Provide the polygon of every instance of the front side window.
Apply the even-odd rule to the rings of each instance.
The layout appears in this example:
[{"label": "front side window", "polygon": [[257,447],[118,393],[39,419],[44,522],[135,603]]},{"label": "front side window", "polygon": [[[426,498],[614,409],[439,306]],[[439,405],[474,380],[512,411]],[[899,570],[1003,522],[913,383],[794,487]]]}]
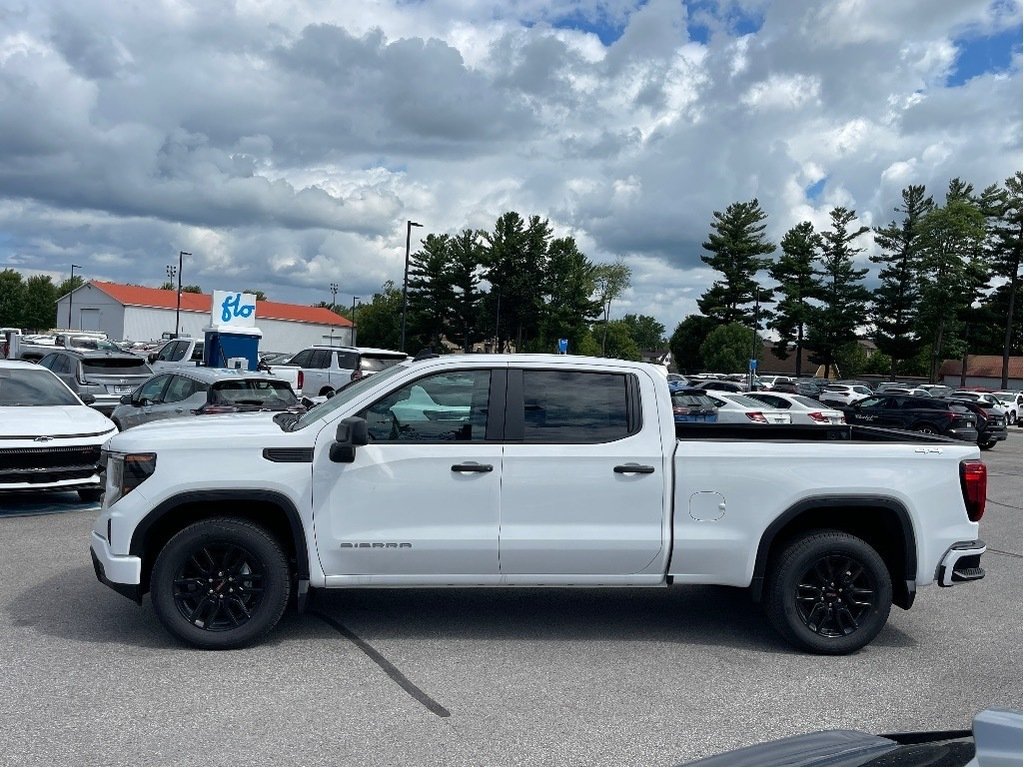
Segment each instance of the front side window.
[{"label": "front side window", "polygon": [[173,376],[164,395],[164,401],[168,403],[178,402],[191,396],[194,391],[194,383],[191,379],[181,376]]},{"label": "front side window", "polygon": [[310,367],[309,366],[312,355],[312,350],[305,350],[296,354],[287,364],[302,368]]},{"label": "front side window", "polygon": [[370,406],[359,415],[366,419],[370,437],[373,442],[422,442],[481,441],[485,439],[491,375],[489,369],[445,372],[422,378],[393,391]]},{"label": "front side window", "polygon": [[524,427],[523,442],[554,443],[600,443],[614,441],[628,436],[634,431],[629,416],[627,378],[626,374],[568,371],[523,370]]}]

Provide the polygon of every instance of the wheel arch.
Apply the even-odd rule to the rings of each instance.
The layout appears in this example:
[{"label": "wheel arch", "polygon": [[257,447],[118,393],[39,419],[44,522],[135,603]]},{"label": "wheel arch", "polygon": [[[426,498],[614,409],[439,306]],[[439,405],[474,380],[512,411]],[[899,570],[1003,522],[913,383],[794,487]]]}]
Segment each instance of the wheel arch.
[{"label": "wheel arch", "polygon": [[844,531],[864,539],[876,549],[888,566],[893,581],[893,603],[904,609],[909,609],[914,601],[916,590],[917,552],[916,537],[909,512],[899,500],[889,497],[829,496],[806,499],[793,505],[775,519],[762,534],[757,550],[751,587],[753,599],[758,603],[762,599],[768,567],[773,557],[800,533],[814,529],[825,528]]},{"label": "wheel arch", "polygon": [[[302,593],[310,578],[308,550],[302,521],[294,504],[286,495],[275,491],[261,490],[225,490],[185,492],[163,501],[147,514],[134,529],[129,548],[129,554],[142,558],[141,593],[148,591],[152,567],[160,550],[178,531],[199,520],[216,517],[235,517],[251,521],[264,527],[279,540],[295,571]],[[242,509],[224,510],[225,503],[244,504]]]}]

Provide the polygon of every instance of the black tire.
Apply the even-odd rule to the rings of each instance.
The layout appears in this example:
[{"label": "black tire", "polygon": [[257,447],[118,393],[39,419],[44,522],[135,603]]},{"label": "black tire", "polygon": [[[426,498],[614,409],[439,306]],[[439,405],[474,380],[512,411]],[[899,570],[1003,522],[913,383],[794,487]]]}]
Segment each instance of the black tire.
[{"label": "black tire", "polygon": [[914,426],[912,430],[923,434],[927,434],[938,435],[939,433],[938,429],[931,425],[926,423],[922,423]]},{"label": "black tire", "polygon": [[334,389],[328,387],[321,390],[319,394],[324,397],[329,399],[333,397],[335,393]]},{"label": "black tire", "polygon": [[766,608],[770,622],[785,639],[800,649],[820,654],[846,654],[859,650],[874,639],[886,623],[892,604],[892,586],[890,574],[880,555],[862,539],[837,530],[818,530],[807,533],[789,544],[773,562],[767,590]]},{"label": "black tire", "polygon": [[260,526],[236,518],[212,518],[193,523],[175,535],[160,552],[152,570],[150,589],[155,612],[167,630],[188,644],[205,649],[228,649],[242,647],[261,639],[277,624],[285,609],[290,593],[290,574],[287,560],[278,541]]},{"label": "black tire", "polygon": [[981,450],[989,450],[995,446],[997,441],[993,440],[982,443],[978,443]]},{"label": "black tire", "polygon": [[87,489],[80,489],[77,491],[80,499],[82,502],[91,503],[99,502],[102,498],[104,491],[102,488],[91,488]]}]

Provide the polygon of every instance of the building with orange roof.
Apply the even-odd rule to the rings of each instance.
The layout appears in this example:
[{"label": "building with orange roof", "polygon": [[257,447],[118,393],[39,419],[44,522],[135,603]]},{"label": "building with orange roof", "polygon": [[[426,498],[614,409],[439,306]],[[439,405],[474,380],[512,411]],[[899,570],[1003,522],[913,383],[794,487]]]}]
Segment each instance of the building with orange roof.
[{"label": "building with orange roof", "polygon": [[[114,340],[148,341],[160,339],[174,333],[177,302],[176,291],[92,280],[57,300],[58,326],[70,322],[69,328],[101,331]],[[255,313],[256,325],[262,333],[260,349],[284,352],[296,351],[313,344],[351,344],[353,326],[349,320],[326,308],[257,300]],[[213,298],[211,294],[182,293],[179,320],[179,336],[203,339],[203,329],[210,326]]]}]

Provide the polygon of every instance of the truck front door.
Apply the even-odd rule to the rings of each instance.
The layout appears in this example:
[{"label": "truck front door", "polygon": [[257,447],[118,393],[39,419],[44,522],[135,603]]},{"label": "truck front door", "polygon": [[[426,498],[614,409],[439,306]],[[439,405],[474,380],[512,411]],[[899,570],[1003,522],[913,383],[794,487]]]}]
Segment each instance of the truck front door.
[{"label": "truck front door", "polygon": [[498,579],[498,520],[502,446],[500,440],[502,408],[491,408],[491,402],[503,403],[504,371],[481,367],[430,374],[396,387],[358,414],[367,420],[370,443],[357,449],[354,463],[332,463],[328,446],[334,438],[334,428],[323,429],[318,437],[313,474],[314,527],[321,563],[330,581],[339,584],[361,579],[360,583],[496,583]]},{"label": "truck front door", "polygon": [[500,554],[501,574],[550,576],[580,574],[599,576],[636,574],[649,568],[662,550],[666,497],[662,442],[653,381],[634,372],[595,372],[525,368],[509,370],[505,455],[502,476]]}]

